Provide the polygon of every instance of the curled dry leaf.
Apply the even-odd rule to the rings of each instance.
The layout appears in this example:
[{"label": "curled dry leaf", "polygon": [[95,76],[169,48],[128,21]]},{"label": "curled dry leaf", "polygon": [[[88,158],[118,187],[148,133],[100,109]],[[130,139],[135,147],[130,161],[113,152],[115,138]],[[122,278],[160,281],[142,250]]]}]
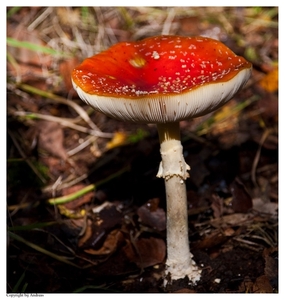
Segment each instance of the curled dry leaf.
[{"label": "curled dry leaf", "polygon": [[155,206],[151,205],[151,201],[148,201],[147,203],[139,208],[138,207],[137,213],[140,219],[141,223],[154,229],[161,231],[165,230],[166,226],[166,216],[165,212],[162,208]]},{"label": "curled dry leaf", "polygon": [[120,243],[124,241],[124,239],[123,235],[119,230],[115,229],[116,230],[111,231],[106,238],[106,239],[101,247],[98,249],[89,248],[84,250],[84,252],[85,252],[92,255],[108,255],[114,253],[117,249],[120,244]]},{"label": "curled dry leaf", "polygon": [[[122,214],[117,209],[115,205],[108,205],[98,213],[95,214],[92,222],[89,220],[85,235],[81,238],[80,244],[81,248],[85,249],[89,249],[99,250],[100,253],[100,248],[104,247],[104,243],[108,237],[110,232],[116,229],[116,228],[121,222]],[[93,254],[97,253],[98,251],[92,251]]]},{"label": "curled dry leaf", "polygon": [[166,247],[165,243],[162,239],[151,237],[149,238],[143,238],[137,239],[133,241],[133,246],[130,242],[124,247],[124,251],[130,261],[136,263],[137,267],[144,268],[149,267],[163,262],[165,258],[166,252]]}]

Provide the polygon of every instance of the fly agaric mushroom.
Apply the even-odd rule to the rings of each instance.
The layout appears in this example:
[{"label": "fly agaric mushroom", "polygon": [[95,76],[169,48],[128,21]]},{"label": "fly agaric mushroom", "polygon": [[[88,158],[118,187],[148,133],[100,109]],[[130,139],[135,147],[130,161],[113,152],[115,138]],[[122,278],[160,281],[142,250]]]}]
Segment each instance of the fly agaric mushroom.
[{"label": "fly agaric mushroom", "polygon": [[72,79],[73,85],[80,98],[96,110],[119,120],[146,123],[157,123],[160,143],[160,149],[162,160],[159,167],[157,177],[163,177],[165,181],[167,208],[167,257],[165,274],[169,281],[179,279],[188,276],[190,282],[195,284],[200,278],[200,270],[192,259],[189,245],[187,203],[185,180],[189,175],[187,171],[191,169],[184,160],[180,138],[179,121],[204,115],[217,109],[233,97],[236,92],[244,86],[251,74],[251,64],[242,57],[235,55],[232,51],[219,41],[203,37],[157,36],[134,42],[120,42],[107,50],[85,60],[72,72]]}]

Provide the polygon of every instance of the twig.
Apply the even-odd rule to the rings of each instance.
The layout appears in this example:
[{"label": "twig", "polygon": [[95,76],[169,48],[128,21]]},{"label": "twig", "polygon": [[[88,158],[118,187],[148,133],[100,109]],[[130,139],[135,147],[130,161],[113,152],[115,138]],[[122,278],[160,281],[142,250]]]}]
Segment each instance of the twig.
[{"label": "twig", "polygon": [[67,188],[76,184],[87,178],[89,176],[86,174],[84,174],[80,176],[75,178],[76,179],[69,180],[71,181],[66,180],[65,182],[58,182],[60,178],[53,184],[46,187],[42,189],[43,193],[53,192],[51,193],[53,194],[56,192],[54,191],[59,191],[65,188]]},{"label": "twig", "polygon": [[251,179],[253,183],[257,188],[258,186],[258,185],[256,181],[256,170],[260,157],[261,150],[264,143],[268,136],[271,134],[272,130],[273,129],[266,129],[263,134],[259,143],[259,146],[257,151],[252,165],[251,174]]},{"label": "twig", "polygon": [[12,205],[7,206],[8,211],[11,212],[10,215],[11,216],[13,216],[17,211],[21,209],[25,209],[29,207],[37,207],[39,205],[39,201],[38,201],[31,203],[26,203],[28,202]]},{"label": "twig", "polygon": [[53,8],[51,7],[49,7],[37,18],[28,26],[28,30],[31,31],[35,30],[36,27],[41,23],[53,12]]},{"label": "twig", "polygon": [[119,176],[125,172],[129,170],[129,166],[128,166],[124,168],[115,173],[112,174],[106,178],[101,180],[94,184],[91,184],[85,187],[80,190],[65,196],[55,198],[51,198],[47,200],[48,203],[52,205],[55,205],[64,204],[74,200],[75,199],[84,195],[87,193],[92,191],[99,187],[101,185]]},{"label": "twig", "polygon": [[92,135],[90,136],[83,142],[79,144],[79,145],[72,149],[68,151],[67,152],[67,153],[69,157],[73,155],[74,155],[82,150],[88,146],[98,138],[93,135]]},{"label": "twig", "polygon": [[87,133],[93,135],[97,137],[108,138],[112,138],[114,134],[110,133],[105,133],[97,130],[91,129],[78,125],[74,124],[70,119],[63,118],[47,115],[40,114],[36,113],[20,111],[19,111],[12,112],[13,115],[18,116],[36,119],[46,120],[59,123],[63,126],[71,128],[81,132]]},{"label": "twig", "polygon": [[176,13],[176,12],[175,8],[170,8],[165,21],[162,29],[162,33],[160,34],[165,35],[166,35],[170,34],[171,26]]},{"label": "twig", "polygon": [[95,130],[100,131],[100,130],[92,121],[82,107],[78,105],[73,101],[61,97],[49,92],[43,91],[32,86],[25,84],[19,84],[18,87],[27,92],[29,92],[46,98],[51,99],[56,102],[67,105],[73,108],[80,116],[91,128]]},{"label": "twig", "polygon": [[259,244],[242,238],[243,237],[234,237],[233,239],[238,242],[242,244],[239,246],[242,246],[251,250],[256,251],[260,251],[260,250],[262,247],[263,246]]}]

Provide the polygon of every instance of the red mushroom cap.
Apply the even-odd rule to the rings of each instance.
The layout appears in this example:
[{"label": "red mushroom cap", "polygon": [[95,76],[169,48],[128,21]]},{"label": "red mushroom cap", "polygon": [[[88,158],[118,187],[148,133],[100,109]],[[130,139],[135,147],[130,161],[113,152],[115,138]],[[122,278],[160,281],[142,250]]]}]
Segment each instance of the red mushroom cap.
[{"label": "red mushroom cap", "polygon": [[127,120],[141,122],[157,123],[178,121],[208,113],[221,106],[233,96],[247,81],[251,73],[251,64],[242,57],[236,55],[232,51],[219,41],[203,37],[158,36],[149,38],[136,42],[125,42],[116,44],[107,50],[85,60],[72,73],[73,84],[81,99],[103,113],[121,120]]}]

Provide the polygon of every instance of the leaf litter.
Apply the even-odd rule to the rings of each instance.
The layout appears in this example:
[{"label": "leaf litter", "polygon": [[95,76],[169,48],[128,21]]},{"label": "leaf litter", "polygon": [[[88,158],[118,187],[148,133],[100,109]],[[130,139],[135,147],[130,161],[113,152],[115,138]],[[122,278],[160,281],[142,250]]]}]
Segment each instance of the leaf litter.
[{"label": "leaf litter", "polygon": [[[24,291],[41,293],[58,292],[191,293],[278,293],[278,8],[238,7],[173,8],[153,7],[35,8],[22,7],[17,10],[8,7],[7,29],[8,89],[7,198],[8,208],[7,293]],[[70,72],[81,60],[123,40],[134,40],[161,34],[204,35],[219,39],[240,55],[244,56],[253,63],[253,75],[246,87],[233,99],[219,111],[197,119],[180,122],[185,158],[191,169],[190,178],[187,182],[190,248],[202,272],[201,281],[195,286],[188,285],[187,280],[180,280],[167,289],[163,288],[163,276],[166,253],[166,216],[164,184],[155,177],[160,158],[156,129],[153,125],[129,124],[118,122],[92,110],[81,102],[71,86]]]}]

